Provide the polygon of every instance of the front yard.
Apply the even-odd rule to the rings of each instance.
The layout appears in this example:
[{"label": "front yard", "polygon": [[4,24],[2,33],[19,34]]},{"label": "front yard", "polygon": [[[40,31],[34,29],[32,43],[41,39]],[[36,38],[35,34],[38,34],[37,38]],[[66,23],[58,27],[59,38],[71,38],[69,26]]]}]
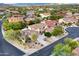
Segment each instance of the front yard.
[{"label": "front yard", "polygon": [[[33,39],[32,40],[29,40],[29,38],[26,37],[25,40],[23,40],[23,38],[22,39],[19,32],[20,30],[16,30],[15,32],[14,30],[3,31],[6,42],[7,41],[14,46],[21,50],[24,52],[28,55],[37,51],[55,42],[56,41],[67,35],[69,33],[65,32],[62,35],[58,35],[58,36],[51,36],[51,37],[46,37],[46,36],[44,36],[44,34],[40,35],[37,38],[35,41],[32,41]],[[26,40],[26,42],[24,43],[23,41],[25,41]],[[29,50],[31,50],[29,51]],[[26,38],[27,38],[27,39]],[[22,41],[23,40],[23,41]]]}]

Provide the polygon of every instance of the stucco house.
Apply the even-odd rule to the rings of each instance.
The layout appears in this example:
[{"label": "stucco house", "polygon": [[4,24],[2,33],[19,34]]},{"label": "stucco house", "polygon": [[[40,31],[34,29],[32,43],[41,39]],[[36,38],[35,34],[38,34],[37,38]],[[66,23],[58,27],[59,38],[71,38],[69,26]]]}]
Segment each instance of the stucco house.
[{"label": "stucco house", "polygon": [[28,26],[28,29],[36,31],[39,33],[43,33],[41,32],[45,31],[45,29],[46,25],[42,23],[38,23],[40,24],[36,24]]},{"label": "stucco house", "polygon": [[23,18],[25,17],[22,15],[13,15],[10,17],[8,17],[8,21],[11,22],[17,22],[24,21]]},{"label": "stucco house", "polygon": [[29,28],[25,28],[21,30],[21,34],[25,36],[29,36],[33,33],[37,34],[38,36],[38,32],[33,30],[27,29]]},{"label": "stucco house", "polygon": [[42,18],[50,16],[50,13],[41,13],[40,15]]},{"label": "stucco house", "polygon": [[79,20],[74,17],[67,17],[65,18],[59,19],[59,24],[64,23],[77,23],[78,21]]},{"label": "stucco house", "polygon": [[71,17],[64,17],[64,19],[63,20],[67,23],[77,23],[79,21],[73,16]]},{"label": "stucco house", "polygon": [[74,15],[78,21],[79,23],[79,13],[75,13]]},{"label": "stucco house", "polygon": [[0,9],[0,15],[3,15],[5,13],[5,9],[1,8]]},{"label": "stucco house", "polygon": [[58,21],[54,20],[45,20],[40,23],[42,23],[46,25],[46,27],[45,31],[47,32],[51,32],[58,23]]},{"label": "stucco house", "polygon": [[53,26],[57,25],[58,21],[54,20],[45,20],[40,23],[46,24],[47,27],[55,27]]},{"label": "stucco house", "polygon": [[32,39],[30,40],[34,39],[32,38],[34,34],[36,37],[35,39],[37,39],[37,38],[39,34],[38,32],[33,30],[29,30],[28,28],[25,28],[20,31],[22,36],[24,39],[21,40],[25,43],[26,39],[24,38],[28,37]]}]

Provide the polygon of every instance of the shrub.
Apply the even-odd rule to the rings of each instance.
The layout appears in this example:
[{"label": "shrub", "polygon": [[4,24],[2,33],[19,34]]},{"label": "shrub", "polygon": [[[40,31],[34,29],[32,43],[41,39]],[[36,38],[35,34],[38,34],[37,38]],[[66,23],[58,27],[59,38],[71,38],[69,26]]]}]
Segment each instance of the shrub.
[{"label": "shrub", "polygon": [[38,36],[34,33],[32,33],[31,38],[32,41],[36,41]]},{"label": "shrub", "polygon": [[72,55],[72,50],[79,46],[79,42],[75,41],[70,38],[66,38],[64,41],[65,44],[61,43],[60,43],[55,46],[53,51],[52,54],[53,55],[57,56],[60,55],[66,56],[67,54],[67,56]]},{"label": "shrub", "polygon": [[48,37],[51,37],[51,33],[49,32],[45,32],[44,35]]}]

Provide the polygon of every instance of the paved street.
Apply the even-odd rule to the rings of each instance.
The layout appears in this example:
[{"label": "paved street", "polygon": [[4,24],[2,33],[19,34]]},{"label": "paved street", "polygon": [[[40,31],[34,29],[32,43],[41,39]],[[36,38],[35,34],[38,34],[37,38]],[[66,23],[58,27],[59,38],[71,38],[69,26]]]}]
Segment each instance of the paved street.
[{"label": "paved street", "polygon": [[70,27],[65,30],[69,33],[67,36],[67,37],[74,38],[79,37],[79,27]]},{"label": "paved street", "polygon": [[20,56],[26,54],[24,53],[15,47],[10,44],[4,40],[2,35],[1,30],[2,21],[0,21],[0,57],[2,55],[3,56],[7,55],[8,56]]}]

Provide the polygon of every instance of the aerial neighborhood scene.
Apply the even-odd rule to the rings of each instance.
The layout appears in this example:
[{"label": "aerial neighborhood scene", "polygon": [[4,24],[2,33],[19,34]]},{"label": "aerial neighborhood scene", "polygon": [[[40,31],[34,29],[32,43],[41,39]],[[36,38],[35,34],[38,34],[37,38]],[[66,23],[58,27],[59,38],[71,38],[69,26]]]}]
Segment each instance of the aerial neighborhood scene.
[{"label": "aerial neighborhood scene", "polygon": [[79,56],[79,4],[66,4],[50,3],[22,3],[8,4],[0,3],[0,55],[7,56]]}]

